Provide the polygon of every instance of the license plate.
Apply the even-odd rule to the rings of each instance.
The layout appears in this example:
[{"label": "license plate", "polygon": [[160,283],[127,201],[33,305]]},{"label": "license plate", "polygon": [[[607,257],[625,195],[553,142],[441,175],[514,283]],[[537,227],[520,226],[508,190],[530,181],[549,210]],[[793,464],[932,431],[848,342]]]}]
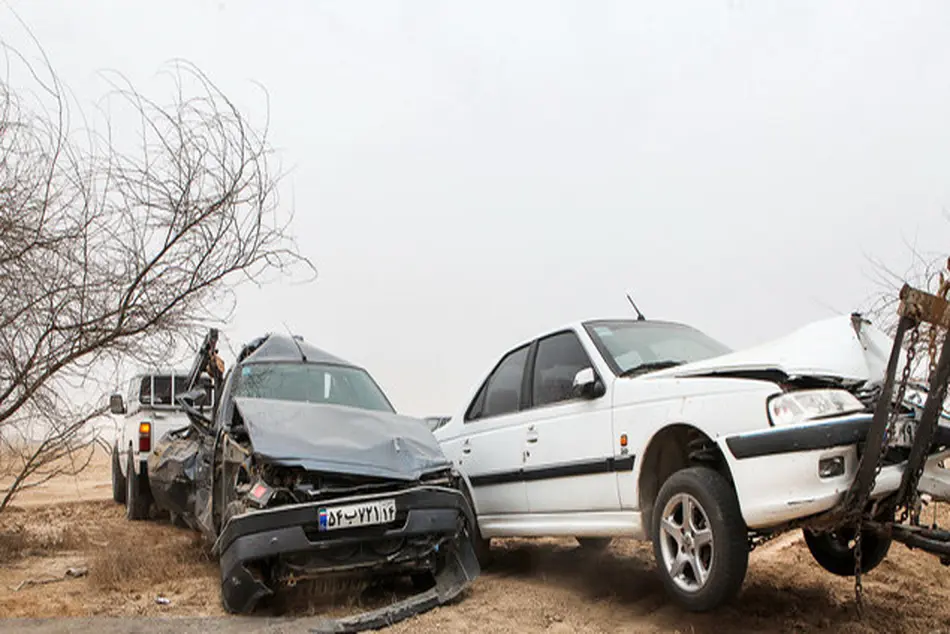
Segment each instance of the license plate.
[{"label": "license plate", "polygon": [[345,505],[320,508],[318,512],[318,531],[326,531],[356,527],[384,524],[394,521],[396,517],[396,505],[394,499],[385,499],[376,501]]}]

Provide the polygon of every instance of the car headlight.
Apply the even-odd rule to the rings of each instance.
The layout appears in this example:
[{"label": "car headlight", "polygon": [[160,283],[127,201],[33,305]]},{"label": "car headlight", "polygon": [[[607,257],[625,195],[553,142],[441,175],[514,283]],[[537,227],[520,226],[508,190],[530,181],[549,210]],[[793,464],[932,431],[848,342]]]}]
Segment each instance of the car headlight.
[{"label": "car headlight", "polygon": [[810,420],[862,411],[865,407],[862,402],[849,392],[837,389],[816,389],[798,391],[782,394],[771,398],[768,402],[768,415],[773,426],[792,425]]}]

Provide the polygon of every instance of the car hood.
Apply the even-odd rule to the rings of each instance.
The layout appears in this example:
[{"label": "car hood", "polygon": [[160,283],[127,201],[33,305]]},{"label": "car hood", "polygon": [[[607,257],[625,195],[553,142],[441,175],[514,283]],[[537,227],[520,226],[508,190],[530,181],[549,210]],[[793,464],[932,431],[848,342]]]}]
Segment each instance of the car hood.
[{"label": "car hood", "polygon": [[450,467],[451,463],[442,452],[436,440],[423,421],[395,414],[333,405],[250,398],[235,398],[234,402],[243,420],[255,454],[265,461],[288,466],[299,466],[307,470],[387,478],[409,481],[416,480],[425,473]]},{"label": "car hood", "polygon": [[712,358],[642,375],[645,378],[680,377],[718,375],[740,375],[761,372],[779,372],[789,379],[804,378],[827,379],[849,385],[878,383],[883,380],[893,342],[892,338],[857,315],[835,317],[811,323],[787,335],[761,345]]}]

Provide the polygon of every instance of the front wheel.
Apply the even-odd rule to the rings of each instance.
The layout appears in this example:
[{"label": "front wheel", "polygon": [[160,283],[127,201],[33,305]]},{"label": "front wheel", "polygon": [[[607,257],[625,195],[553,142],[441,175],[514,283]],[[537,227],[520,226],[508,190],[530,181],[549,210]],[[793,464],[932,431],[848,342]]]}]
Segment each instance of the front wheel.
[{"label": "front wheel", "polygon": [[727,479],[717,472],[705,467],[693,467],[676,472],[662,485],[653,509],[652,530],[654,554],[663,584],[669,594],[688,611],[699,612],[712,610],[735,597],[739,592],[747,570],[748,559],[747,529],[742,518],[736,494]]},{"label": "front wheel", "polygon": [[[807,546],[816,562],[826,570],[838,576],[854,576],[856,558],[853,543],[856,532],[853,527],[845,527],[834,531],[818,532],[803,528],[803,535]],[[861,572],[868,572],[874,569],[886,558],[892,539],[865,528],[861,533]]]}]

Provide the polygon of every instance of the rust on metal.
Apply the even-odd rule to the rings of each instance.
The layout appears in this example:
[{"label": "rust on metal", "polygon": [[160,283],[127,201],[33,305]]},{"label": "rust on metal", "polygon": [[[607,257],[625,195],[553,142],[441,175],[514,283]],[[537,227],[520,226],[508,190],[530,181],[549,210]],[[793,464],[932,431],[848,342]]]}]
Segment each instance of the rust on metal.
[{"label": "rust on metal", "polygon": [[899,315],[911,318],[919,322],[933,324],[940,327],[950,329],[950,302],[940,297],[911,287],[905,284],[899,293],[901,301],[897,311]]}]

